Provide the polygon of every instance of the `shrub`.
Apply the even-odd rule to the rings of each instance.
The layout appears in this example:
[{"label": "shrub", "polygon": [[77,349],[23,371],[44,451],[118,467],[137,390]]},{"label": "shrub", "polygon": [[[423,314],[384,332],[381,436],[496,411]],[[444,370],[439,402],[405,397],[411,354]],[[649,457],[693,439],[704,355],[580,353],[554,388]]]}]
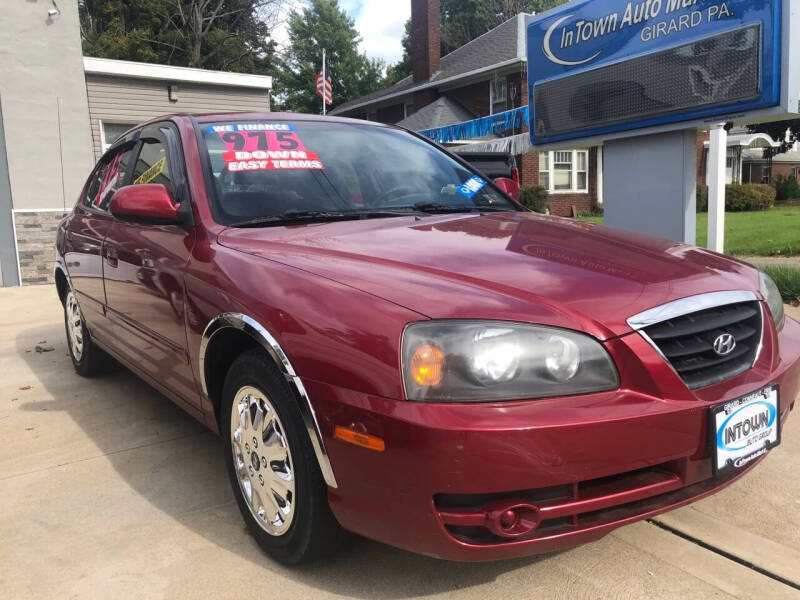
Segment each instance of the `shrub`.
[{"label": "shrub", "polygon": [[779,265],[775,266],[765,266],[763,269],[775,282],[780,291],[785,303],[793,303],[800,300],[800,269],[788,266]]},{"label": "shrub", "polygon": [[768,184],[749,184],[753,189],[762,196],[762,202],[766,203],[766,207],[765,210],[774,206],[776,199],[776,188]]},{"label": "shrub", "polygon": [[772,207],[775,199],[774,195],[770,196],[755,186],[750,184],[730,184],[726,186],[726,211],[735,212],[766,210]]},{"label": "shrub", "polygon": [[[727,184],[726,189],[726,211],[731,212],[766,210],[774,206],[776,198],[776,191],[771,185],[763,184]],[[709,192],[708,185],[697,185],[697,212],[707,212]]]},{"label": "shrub", "polygon": [[697,185],[696,202],[697,212],[707,212],[708,208],[708,186],[704,185]]},{"label": "shrub", "polygon": [[547,213],[549,192],[543,187],[539,186],[526,186],[521,189],[520,194],[520,203],[534,212],[543,213],[543,214]]},{"label": "shrub", "polygon": [[785,202],[800,199],[800,184],[795,176],[787,176],[779,175],[775,177],[775,184],[777,199],[778,202]]}]

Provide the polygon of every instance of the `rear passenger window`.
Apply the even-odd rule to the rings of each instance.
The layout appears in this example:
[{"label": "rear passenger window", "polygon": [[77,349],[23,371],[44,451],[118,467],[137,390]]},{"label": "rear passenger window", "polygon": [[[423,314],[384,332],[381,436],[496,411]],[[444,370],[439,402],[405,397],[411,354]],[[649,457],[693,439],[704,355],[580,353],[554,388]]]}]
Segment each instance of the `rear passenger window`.
[{"label": "rear passenger window", "polygon": [[92,177],[83,202],[85,206],[100,210],[107,211],[113,195],[123,184],[126,180],[134,153],[134,146],[130,146],[113,152],[102,158]]},{"label": "rear passenger window", "polygon": [[173,193],[169,161],[166,146],[161,140],[153,138],[142,138],[143,144],[134,170],[133,181],[134,184],[145,184],[152,183],[165,185]]}]

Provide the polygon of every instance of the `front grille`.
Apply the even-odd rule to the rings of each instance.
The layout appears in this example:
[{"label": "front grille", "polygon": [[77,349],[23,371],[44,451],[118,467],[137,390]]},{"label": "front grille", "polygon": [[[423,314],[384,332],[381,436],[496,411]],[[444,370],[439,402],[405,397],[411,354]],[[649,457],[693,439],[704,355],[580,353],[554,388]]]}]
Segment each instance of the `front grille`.
[{"label": "front grille", "polygon": [[[744,302],[709,309],[681,316],[646,327],[642,331],[664,356],[691,389],[702,388],[729,379],[750,369],[755,361],[762,334],[761,310],[758,302]],[[731,334],[737,343],[729,354],[721,355],[714,350],[714,343],[722,334]]]}]

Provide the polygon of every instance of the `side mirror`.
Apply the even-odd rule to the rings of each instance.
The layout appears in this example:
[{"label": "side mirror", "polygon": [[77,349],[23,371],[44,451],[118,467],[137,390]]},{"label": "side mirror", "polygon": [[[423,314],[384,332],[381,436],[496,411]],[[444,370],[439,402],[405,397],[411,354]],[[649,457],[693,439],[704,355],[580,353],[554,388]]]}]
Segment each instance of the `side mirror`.
[{"label": "side mirror", "polygon": [[495,185],[516,201],[519,201],[520,195],[520,185],[512,179],[502,177],[494,180]]},{"label": "side mirror", "polygon": [[168,190],[163,184],[140,184],[125,186],[119,189],[114,195],[111,201],[109,210],[113,216],[121,220],[160,224],[174,224],[179,222],[178,206],[174,203]]}]

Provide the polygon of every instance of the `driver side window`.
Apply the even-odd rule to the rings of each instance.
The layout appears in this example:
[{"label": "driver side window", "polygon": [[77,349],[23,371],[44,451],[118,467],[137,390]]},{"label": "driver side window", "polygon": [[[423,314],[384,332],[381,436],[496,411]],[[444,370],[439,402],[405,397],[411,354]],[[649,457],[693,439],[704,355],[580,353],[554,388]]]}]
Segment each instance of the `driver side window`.
[{"label": "driver side window", "polygon": [[133,180],[133,185],[144,184],[164,184],[174,197],[174,193],[169,156],[165,140],[160,134],[156,135],[152,132],[145,132],[141,138],[142,146],[134,169]]}]

